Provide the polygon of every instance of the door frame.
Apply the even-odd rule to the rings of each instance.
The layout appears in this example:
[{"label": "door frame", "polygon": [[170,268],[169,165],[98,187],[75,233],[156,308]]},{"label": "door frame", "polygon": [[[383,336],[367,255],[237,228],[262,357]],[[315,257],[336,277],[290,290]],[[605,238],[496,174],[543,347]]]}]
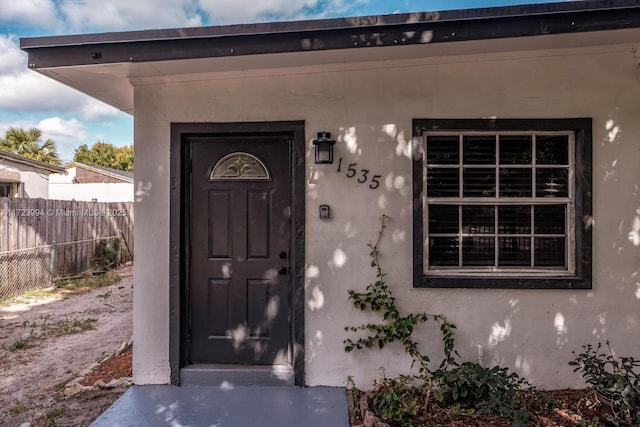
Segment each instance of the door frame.
[{"label": "door frame", "polygon": [[289,329],[295,385],[304,385],[304,362],[305,358],[304,323],[305,306],[304,289],[305,243],[305,170],[306,145],[304,127],[304,121],[278,121],[274,122],[171,123],[170,156],[170,206],[169,325],[169,359],[171,384],[179,385],[180,369],[188,364],[189,356],[189,286],[190,282],[189,269],[189,251],[190,187],[189,136],[205,136],[280,135],[291,137],[290,157],[291,171],[291,275],[290,304],[291,320]]}]

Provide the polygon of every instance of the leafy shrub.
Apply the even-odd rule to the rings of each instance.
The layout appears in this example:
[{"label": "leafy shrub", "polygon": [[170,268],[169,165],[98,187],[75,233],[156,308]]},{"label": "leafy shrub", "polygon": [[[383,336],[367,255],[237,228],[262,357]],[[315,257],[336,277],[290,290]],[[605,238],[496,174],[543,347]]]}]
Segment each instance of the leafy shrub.
[{"label": "leafy shrub", "polygon": [[[434,384],[434,396],[439,402],[449,404],[459,404],[469,408],[474,408],[478,414],[494,413],[513,420],[515,426],[528,426],[533,423],[534,415],[530,409],[533,402],[526,394],[520,391],[524,389],[531,389],[536,393],[528,382],[514,373],[509,373],[507,368],[501,367],[486,368],[474,363],[466,362],[450,370],[438,370],[432,373]],[[537,397],[542,398],[541,393]]]},{"label": "leafy shrub", "polygon": [[114,267],[118,265],[120,261],[120,238],[111,239],[111,243],[104,239],[100,239],[97,251],[96,266],[98,269],[109,270]]},{"label": "leafy shrub", "polygon": [[607,352],[601,351],[602,342],[595,347],[590,344],[583,346],[583,352],[577,354],[573,352],[575,358],[568,364],[575,367],[574,372],[580,372],[586,383],[593,387],[595,391],[609,400],[613,416],[609,421],[616,425],[640,425],[640,361],[630,357],[614,357],[608,341],[606,342]]},{"label": "leafy shrub", "polygon": [[384,420],[391,421],[403,427],[412,425],[412,419],[417,416],[422,407],[422,399],[421,395],[410,383],[412,377],[406,376],[400,376],[397,378],[387,378],[383,373],[380,379],[374,382],[374,390],[370,393],[371,403],[371,408],[375,414]]}]

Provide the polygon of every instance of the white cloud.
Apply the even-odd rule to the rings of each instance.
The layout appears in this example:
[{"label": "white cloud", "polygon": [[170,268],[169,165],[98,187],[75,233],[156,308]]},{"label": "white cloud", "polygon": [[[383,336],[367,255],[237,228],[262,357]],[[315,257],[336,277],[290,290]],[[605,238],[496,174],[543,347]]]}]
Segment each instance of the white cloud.
[{"label": "white cloud", "polygon": [[342,14],[370,0],[188,0],[0,0],[0,21],[33,28],[53,30],[60,33],[135,30],[155,28],[199,26],[205,24],[203,16],[208,16],[208,24],[255,22],[260,21],[279,21],[291,19],[317,18]]},{"label": "white cloud", "polygon": [[76,142],[86,140],[87,135],[83,124],[74,118],[67,120],[65,120],[59,117],[52,117],[41,120],[38,124],[37,127],[43,131],[43,139],[51,138],[53,140],[60,143],[71,142],[78,143]]},{"label": "white cloud", "polygon": [[80,109],[80,113],[82,117],[86,120],[95,122],[104,120],[109,119],[114,119],[119,115],[119,110],[104,103],[100,101],[90,98],[84,103]]},{"label": "white cloud", "polygon": [[9,62],[9,67],[0,67],[0,108],[8,109],[14,111],[25,111],[30,110],[43,111],[57,109],[68,110],[70,105],[79,104],[81,96],[74,91],[54,81],[27,69],[27,55],[18,48],[16,39],[12,37],[0,39],[1,45],[0,50],[2,59],[7,58]]},{"label": "white cloud", "polygon": [[17,42],[15,37],[10,35],[9,36],[0,34],[0,63],[2,66],[0,69],[0,75],[8,75],[17,74],[24,71],[27,63],[26,58],[17,47]]},{"label": "white cloud", "polygon": [[111,0],[107,2],[103,0],[59,0],[58,5],[61,15],[72,31],[93,31],[102,30],[111,31],[152,28],[203,26],[202,12],[208,17],[209,24],[254,22],[259,21],[280,21],[290,19],[316,18],[330,15],[335,16],[360,4],[365,3],[369,0],[330,0],[326,1],[314,0],[140,0]]},{"label": "white cloud", "polygon": [[318,18],[331,15],[335,16],[359,4],[364,3],[368,0],[355,0],[348,2],[344,0],[330,0],[326,1],[310,0],[199,0],[201,9],[208,14],[209,20],[213,23],[242,23],[264,21],[277,21],[293,19]]},{"label": "white cloud", "polygon": [[4,109],[14,112],[48,112],[53,111],[79,115],[88,121],[99,121],[112,119],[117,116],[118,110],[57,82],[27,69],[27,61],[26,54],[19,49],[15,37],[0,36],[0,64],[4,64],[0,68],[0,109]]},{"label": "white cloud", "polygon": [[194,26],[201,25],[201,20],[197,12],[197,4],[195,0],[112,0],[108,1],[100,0],[59,0],[59,6],[70,28],[74,31],[90,29],[91,31],[100,30],[114,31],[121,30],[154,28],[176,26]]},{"label": "white cloud", "polygon": [[52,139],[55,143],[62,161],[68,161],[72,160],[75,148],[85,141],[88,136],[83,124],[74,118],[67,120],[57,117],[52,117],[41,120],[35,127],[41,129],[43,133],[43,140]]},{"label": "white cloud", "polygon": [[26,26],[31,26],[50,29],[58,27],[59,21],[53,0],[0,0],[0,22],[14,22]]},{"label": "white cloud", "polygon": [[12,111],[42,111],[59,110],[67,112],[79,108],[85,101],[82,95],[62,85],[35,73],[26,71],[22,73],[14,75],[0,75],[0,108]]},{"label": "white cloud", "polygon": [[258,1],[252,0],[200,0],[200,4],[203,10],[208,13],[210,20],[218,22],[253,22],[266,19],[267,17],[278,16],[285,19],[297,15],[306,8],[311,8],[317,5],[318,0],[262,0]]},{"label": "white cloud", "polygon": [[74,118],[67,120],[57,117],[49,117],[38,122],[30,121],[16,121],[9,123],[0,123],[0,135],[3,135],[8,128],[13,127],[26,129],[33,128],[39,128],[42,132],[42,141],[49,139],[53,140],[56,146],[59,155],[63,162],[67,162],[72,160],[75,148],[82,144],[87,142],[88,135],[83,123]]},{"label": "white cloud", "polygon": [[198,12],[197,0],[37,0],[0,0],[0,22],[14,23],[20,26],[43,29],[54,30],[61,33],[78,32],[112,31],[179,26],[198,26],[203,24]]},{"label": "white cloud", "polygon": [[61,33],[133,30],[156,28],[197,26],[203,25],[202,14],[208,15],[210,24],[266,21],[279,21],[293,19],[315,18],[339,15],[368,1],[367,0],[270,0],[88,0],[0,0],[0,21],[35,28],[55,30]]}]

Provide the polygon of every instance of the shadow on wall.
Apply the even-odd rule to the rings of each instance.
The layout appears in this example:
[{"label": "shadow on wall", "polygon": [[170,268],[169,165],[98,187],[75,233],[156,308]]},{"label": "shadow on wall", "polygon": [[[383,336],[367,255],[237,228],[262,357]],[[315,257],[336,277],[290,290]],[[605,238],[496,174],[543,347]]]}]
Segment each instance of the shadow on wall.
[{"label": "shadow on wall", "polygon": [[[458,297],[473,302],[474,295],[494,302],[484,307],[466,308],[477,314],[473,325],[458,324],[458,345],[463,355],[475,360],[478,345],[486,349],[485,361],[512,367],[528,378],[549,374],[535,370],[540,353],[547,353],[557,360],[570,361],[572,350],[579,350],[582,345],[607,340],[624,355],[638,335],[640,300],[640,206],[629,212],[603,210],[608,206],[628,206],[628,198],[638,199],[639,186],[636,159],[623,155],[624,138],[621,126],[611,118],[594,130],[593,148],[599,163],[593,165],[595,213],[600,215],[582,219],[585,227],[598,227],[594,240],[593,290],[465,290],[465,297],[456,290],[413,289],[409,283],[391,283],[400,295],[400,306],[418,299],[429,304],[422,310],[434,311],[432,304],[439,300],[442,307],[458,307],[452,312],[442,312],[450,319],[460,318],[460,304],[452,303]],[[359,129],[354,126],[340,127],[334,165],[313,165],[309,168],[308,189],[311,200],[321,203],[328,199],[348,205],[335,218],[331,228],[340,232],[315,232],[323,235],[312,242],[315,264],[307,264],[305,285],[308,311],[327,313],[327,327],[345,327],[337,321],[334,326],[332,312],[345,312],[353,325],[366,320],[366,316],[353,309],[347,300],[347,289],[362,289],[373,279],[365,245],[373,237],[378,218],[384,213],[393,219],[380,252],[397,256],[398,252],[411,258],[410,247],[412,191],[410,165],[412,153],[410,133],[393,124],[388,124],[379,128]],[[308,336],[307,358],[312,360],[320,354],[326,339],[322,330],[316,330]],[[354,191],[371,185],[371,177],[380,175],[377,191]],[[603,254],[613,254],[612,263],[603,259]],[[383,262],[389,270],[394,271],[399,267]],[[401,277],[411,278],[410,272],[402,271]],[[345,212],[358,212],[349,217],[341,216]],[[475,336],[470,331],[486,331]],[[354,268],[363,271],[354,275]],[[468,312],[462,318],[470,319]]]},{"label": "shadow on wall", "polygon": [[135,193],[134,194],[136,203],[140,203],[151,195],[152,183],[148,182],[138,181],[136,187]]},{"label": "shadow on wall", "polygon": [[[569,360],[571,356],[570,352],[580,350],[581,346],[609,340],[615,353],[625,356],[638,356],[637,338],[640,319],[638,315],[640,307],[640,208],[630,209],[626,212],[607,210],[612,206],[628,205],[627,199],[637,200],[640,195],[637,171],[637,160],[622,153],[623,145],[631,142],[624,140],[622,129],[613,119],[608,119],[602,129],[594,129],[594,150],[598,150],[599,165],[594,165],[594,204],[598,217],[583,218],[585,227],[597,227],[598,232],[594,236],[594,264],[593,289],[589,291],[558,291],[553,293],[559,297],[543,314],[543,318],[550,322],[548,340],[529,342],[529,346],[544,345],[550,354],[561,352]],[[517,347],[522,344],[522,336],[529,337],[530,322],[534,320],[529,314],[522,316],[522,307],[526,294],[521,297],[509,300],[509,308],[505,318],[493,324],[486,344],[494,353],[493,362],[508,365],[511,361],[524,376],[535,375],[535,366],[524,350],[515,360],[508,360],[500,355],[501,348]]]},{"label": "shadow on wall", "polygon": [[[405,132],[392,123],[377,128],[373,127],[360,131],[354,126],[342,126],[338,132],[333,165],[310,165],[307,180],[307,195],[314,202],[307,206],[311,222],[315,223],[314,210],[317,205],[333,201],[331,223],[318,222],[318,230],[308,236],[314,239],[308,243],[313,247],[313,255],[307,258],[314,260],[323,260],[319,263],[307,264],[305,275],[306,308],[312,313],[319,312],[348,313],[356,318],[364,315],[355,311],[347,299],[347,289],[364,287],[373,276],[367,253],[366,243],[374,237],[382,214],[386,213],[394,219],[388,230],[394,243],[407,249],[411,219],[411,189],[410,178],[411,144],[405,137]],[[316,329],[307,338],[308,344],[306,358],[312,360],[319,356],[322,345],[334,347],[335,343],[326,343],[324,330]],[[341,330],[347,325],[341,323],[343,314],[328,315],[326,327],[332,330]],[[358,283],[343,284],[353,278],[353,269],[361,270],[358,274]],[[307,159],[313,159],[312,145],[309,141]],[[342,352],[341,341],[338,348]]]}]

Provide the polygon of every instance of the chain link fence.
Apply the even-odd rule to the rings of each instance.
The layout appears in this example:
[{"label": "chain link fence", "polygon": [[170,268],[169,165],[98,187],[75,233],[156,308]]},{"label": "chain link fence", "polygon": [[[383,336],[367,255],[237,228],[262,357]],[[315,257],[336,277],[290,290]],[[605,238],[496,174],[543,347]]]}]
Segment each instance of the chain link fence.
[{"label": "chain link fence", "polygon": [[34,289],[50,287],[55,279],[72,277],[81,275],[91,271],[100,271],[114,267],[132,259],[125,240],[120,236],[112,236],[103,238],[55,244],[11,251],[0,252],[0,300],[10,298]]}]

